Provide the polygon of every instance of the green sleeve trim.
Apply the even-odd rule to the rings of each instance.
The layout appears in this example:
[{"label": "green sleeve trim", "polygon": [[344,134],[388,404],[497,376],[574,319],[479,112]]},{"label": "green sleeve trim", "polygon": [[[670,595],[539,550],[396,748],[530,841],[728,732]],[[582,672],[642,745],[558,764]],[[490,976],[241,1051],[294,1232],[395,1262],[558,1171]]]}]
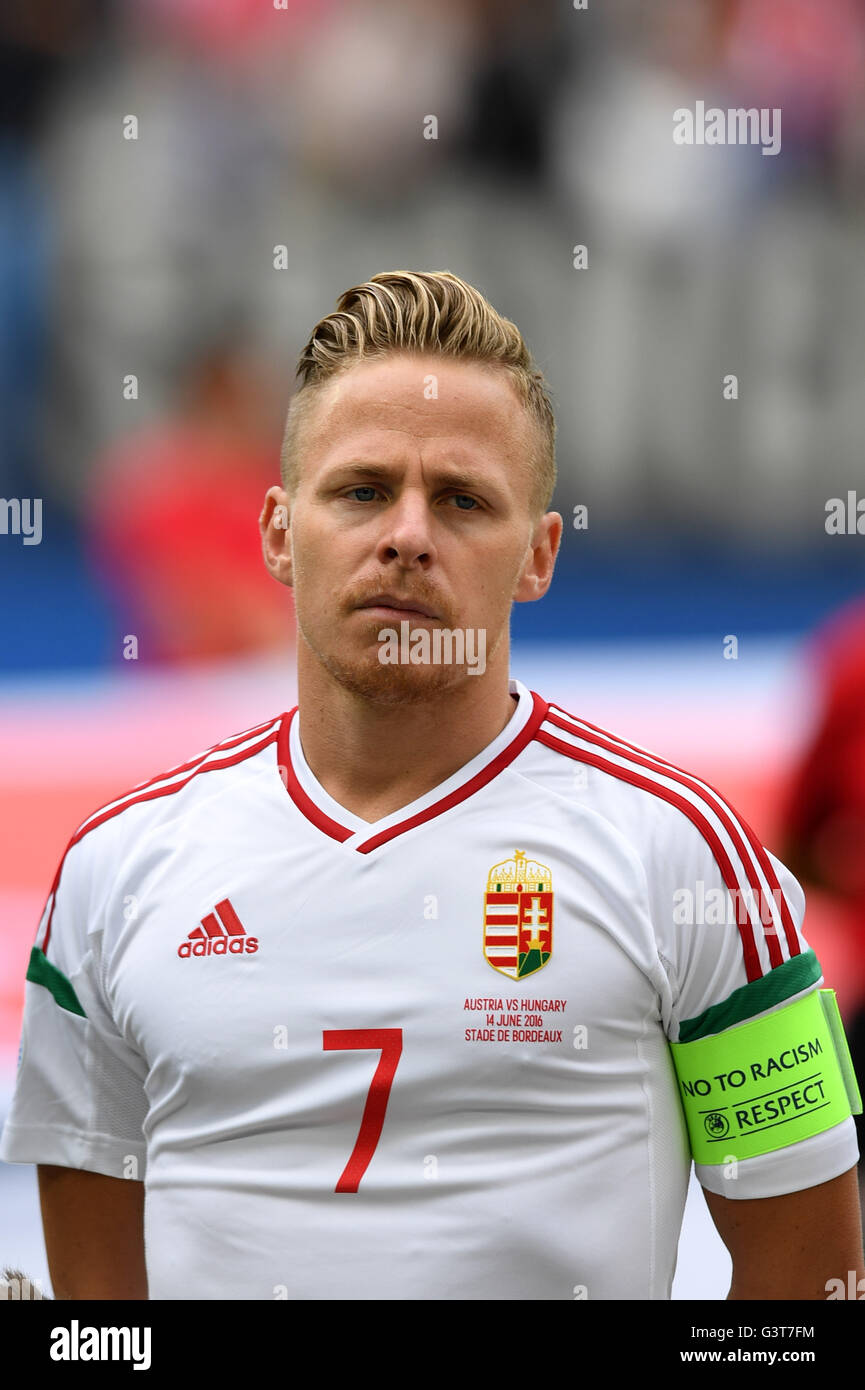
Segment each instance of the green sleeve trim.
[{"label": "green sleeve trim", "polygon": [[73,1013],[86,1017],[85,1013],[70,981],[44,954],[38,947],[32,947],[26,979],[47,988],[59,1006]]},{"label": "green sleeve trim", "polygon": [[812,948],[775,967],[764,976],[736,989],[727,999],[710,1006],[699,1015],[681,1023],[678,1041],[682,1043],[690,1042],[725,1030],[768,1010],[819,981],[823,970]]},{"label": "green sleeve trim", "polygon": [[829,1027],[850,1104],[852,1114],[858,1115],[863,1113],[862,1099],[837,1000],[836,991],[829,989],[820,989],[821,1002]]}]

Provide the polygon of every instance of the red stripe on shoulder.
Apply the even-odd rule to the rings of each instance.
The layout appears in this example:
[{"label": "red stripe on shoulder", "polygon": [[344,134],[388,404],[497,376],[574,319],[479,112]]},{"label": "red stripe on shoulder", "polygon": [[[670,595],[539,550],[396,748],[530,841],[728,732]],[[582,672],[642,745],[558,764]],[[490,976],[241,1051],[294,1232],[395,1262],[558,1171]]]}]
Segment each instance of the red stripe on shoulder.
[{"label": "red stripe on shoulder", "polygon": [[[85,819],[69,840],[58,865],[46,903],[50,903],[48,921],[41,949],[46,952],[50,938],[56,894],[67,855],[71,849],[89,833],[134,805],[170,795],[182,789],[197,775],[226,768],[239,763],[277,741],[279,730],[276,720],[270,720],[241,735],[234,735],[206,750],[193,759],[156,776],[114,799],[102,813],[98,809]],[[167,785],[158,785],[168,779],[188,772],[189,775]],[[231,751],[250,738],[255,738],[255,742],[237,752]],[[205,760],[222,751],[226,756],[205,764]],[[259,731],[270,729],[269,733],[263,738],[256,737]]]},{"label": "red stripe on shoulder", "polygon": [[[590,729],[596,734],[613,741],[621,748],[627,749],[634,759],[638,761],[648,756],[663,774],[690,786],[705,797],[704,788],[708,788],[719,800],[741,828],[766,877],[775,900],[779,904],[788,947],[791,956],[801,953],[801,947],[786,899],[770,859],[762,843],[747,821],[730,805],[719,791],[704,779],[700,779],[702,785],[695,788],[692,774],[656,754],[647,755],[645,750],[584,720],[570,714],[559,707],[554,708],[584,729]],[[579,736],[588,737],[583,731]],[[718,807],[713,807],[719,815]],[[781,962],[779,958],[773,965]]]},{"label": "red stripe on shoulder", "polygon": [[[602,756],[582,748],[577,749],[544,730],[540,730],[535,738],[545,745],[577,761],[587,763],[619,779],[649,792],[679,809],[696,826],[711,848],[727,888],[735,894],[738,890],[738,883],[733,866],[714,829],[693,803],[672,790],[629,768],[623,767]],[[736,913],[747,977],[749,982],[762,976],[764,972],[757,952],[753,923],[741,921]],[[564,726],[571,733],[577,732]]]},{"label": "red stripe on shoulder", "polygon": [[223,750],[228,751],[266,731],[271,730],[276,724],[276,717],[239,734],[233,735],[198,754],[193,758],[166,770],[120,794],[113,802],[133,795],[169,778],[173,777],[195,768],[214,753]]},{"label": "red stripe on shoulder", "polygon": [[[656,771],[688,788],[703,799],[706,804],[721,820],[733,840],[744,866],[750,886],[757,894],[757,901],[763,903],[763,892],[753,868],[753,862],[745,848],[740,829],[765,876],[773,899],[779,910],[790,957],[801,953],[801,946],[786,898],[765,848],[752,828],[715,787],[665,759],[640,748],[564,711],[560,711],[572,724],[565,723],[551,715],[552,720],[573,734]],[[760,918],[767,941],[771,967],[782,963],[783,958],[775,931],[765,929],[773,925],[771,914],[766,924],[761,911]],[[719,804],[715,804],[706,795],[707,790],[715,796]]]}]

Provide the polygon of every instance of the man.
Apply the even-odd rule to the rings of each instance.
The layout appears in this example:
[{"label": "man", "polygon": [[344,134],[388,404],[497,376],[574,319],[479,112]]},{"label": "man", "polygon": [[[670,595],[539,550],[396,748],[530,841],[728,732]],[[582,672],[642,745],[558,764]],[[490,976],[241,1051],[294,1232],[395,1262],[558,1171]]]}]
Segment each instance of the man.
[{"label": "man", "polygon": [[303,350],[283,448],[282,486],[269,489],[260,520],[267,570],[294,591],[299,633],[297,706],[132,790],[83,822],[65,853],[47,903],[30,966],[20,1074],[1,1157],[38,1164],[48,1257],[58,1297],[294,1299],[666,1299],[669,1295],[693,1149],[714,1220],[733,1257],[732,1298],[826,1298],[826,1281],[863,1267],[855,1177],[854,1088],[802,927],[800,887],[718,794],[696,778],[553,705],[508,675],[510,604],[542,598],[551,581],[563,520],[547,509],[554,485],[554,425],[547,392],[516,328],[452,274],[385,273],[345,293]]}]

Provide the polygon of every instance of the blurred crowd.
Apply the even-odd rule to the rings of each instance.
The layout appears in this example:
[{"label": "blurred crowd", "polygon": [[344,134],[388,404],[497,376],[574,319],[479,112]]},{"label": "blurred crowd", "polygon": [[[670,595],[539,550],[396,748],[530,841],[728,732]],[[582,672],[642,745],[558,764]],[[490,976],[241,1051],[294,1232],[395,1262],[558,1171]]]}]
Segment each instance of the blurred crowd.
[{"label": "blurred crowd", "polygon": [[[826,497],[844,494],[862,472],[865,338],[865,20],[862,0],[618,0],[581,8],[545,0],[149,0],[24,0],[4,8],[0,31],[0,493],[44,497],[71,528],[81,527],[94,562],[164,655],[176,654],[185,619],[165,614],[166,597],[183,579],[177,548],[187,542],[187,572],[207,557],[190,519],[193,499],[210,489],[199,532],[227,536],[250,497],[276,478],[279,436],[299,347],[342,290],[384,268],[450,269],[475,283],[522,328],[553,386],[560,426],[560,508],[582,502],[611,538],[640,529],[783,549],[820,541]],[[278,641],[282,610],[261,577],[256,538],[242,530],[235,563],[212,567],[214,612],[199,625],[202,653]],[[673,112],[695,104],[782,108],[782,153],[773,158],[750,146],[683,148],[672,143]],[[239,629],[228,594],[256,595],[267,615]],[[738,400],[724,399],[723,378],[738,377]],[[574,268],[574,247],[586,246],[586,268]],[[287,248],[285,269],[274,268],[274,247]]]}]

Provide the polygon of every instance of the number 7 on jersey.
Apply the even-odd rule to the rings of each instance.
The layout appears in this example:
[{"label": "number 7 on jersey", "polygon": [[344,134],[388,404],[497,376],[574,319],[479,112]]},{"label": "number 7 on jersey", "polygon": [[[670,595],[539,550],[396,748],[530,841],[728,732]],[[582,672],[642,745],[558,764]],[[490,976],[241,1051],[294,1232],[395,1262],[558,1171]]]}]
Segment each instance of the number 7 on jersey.
[{"label": "number 7 on jersey", "polygon": [[323,1051],[380,1049],[381,1055],[371,1081],[355,1146],[335,1188],[336,1192],[356,1193],[373,1155],[381,1134],[392,1083],[402,1049],[402,1029],[396,1028],[379,1029],[323,1030]]}]

